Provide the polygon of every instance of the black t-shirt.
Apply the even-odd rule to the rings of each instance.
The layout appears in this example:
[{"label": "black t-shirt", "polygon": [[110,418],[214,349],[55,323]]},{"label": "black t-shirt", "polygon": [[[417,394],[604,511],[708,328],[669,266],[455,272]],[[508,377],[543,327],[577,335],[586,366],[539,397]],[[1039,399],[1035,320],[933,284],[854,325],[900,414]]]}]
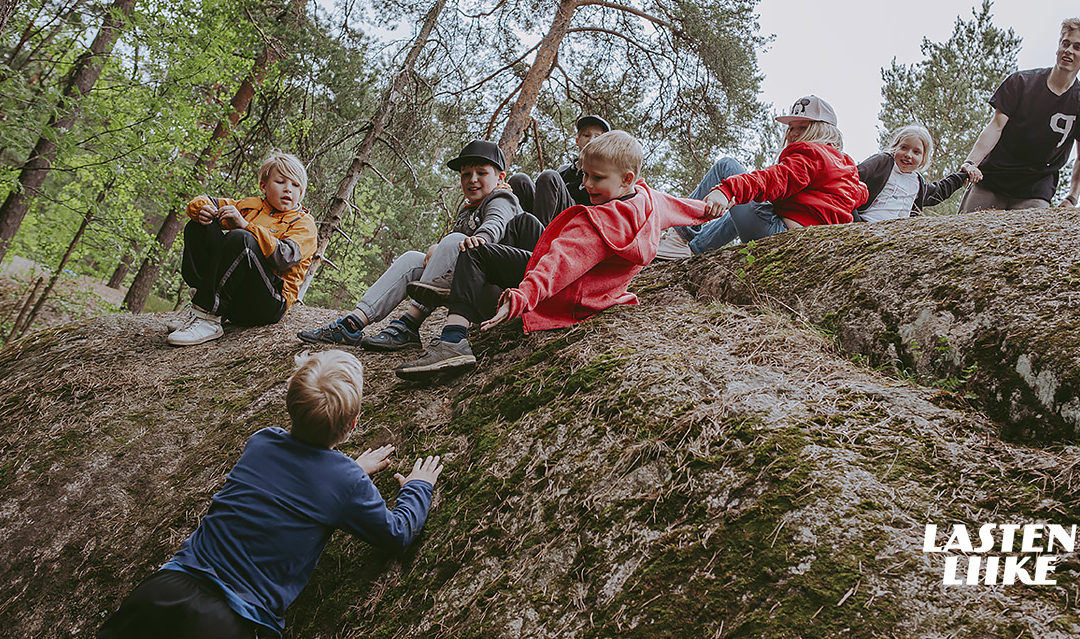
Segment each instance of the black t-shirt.
[{"label": "black t-shirt", "polygon": [[985,177],[981,185],[1002,197],[1051,199],[1056,189],[1058,173],[1067,160],[1072,146],[1078,138],[1077,117],[1080,113],[1080,84],[1076,80],[1061,97],[1053,93],[1046,84],[1051,69],[1045,68],[1017,72],[1009,76],[998,88],[990,100],[990,105],[1009,117],[997,144],[979,166]]}]

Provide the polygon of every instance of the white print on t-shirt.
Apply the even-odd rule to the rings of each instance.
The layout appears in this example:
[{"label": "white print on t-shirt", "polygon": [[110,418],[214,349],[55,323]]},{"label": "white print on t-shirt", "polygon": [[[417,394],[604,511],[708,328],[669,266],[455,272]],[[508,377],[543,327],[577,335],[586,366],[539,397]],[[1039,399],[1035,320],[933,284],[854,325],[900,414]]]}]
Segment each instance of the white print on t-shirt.
[{"label": "white print on t-shirt", "polygon": [[1066,115],[1061,113],[1057,113],[1050,117],[1050,126],[1051,130],[1062,134],[1062,138],[1056,146],[1059,147],[1066,142],[1072,129],[1076,116],[1074,115]]}]

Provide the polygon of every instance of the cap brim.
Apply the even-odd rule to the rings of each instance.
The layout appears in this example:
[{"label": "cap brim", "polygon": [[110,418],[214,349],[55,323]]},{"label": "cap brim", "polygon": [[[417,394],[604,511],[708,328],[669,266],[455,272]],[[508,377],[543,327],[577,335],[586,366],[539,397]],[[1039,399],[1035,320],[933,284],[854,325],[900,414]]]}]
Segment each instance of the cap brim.
[{"label": "cap brim", "polygon": [[589,126],[596,126],[602,128],[606,132],[611,130],[610,124],[604,119],[597,116],[593,116],[584,116],[578,119],[576,123],[576,127],[578,131]]},{"label": "cap brim", "polygon": [[798,121],[805,121],[809,122],[818,121],[824,121],[822,120],[816,120],[803,116],[792,116],[779,116],[774,119],[778,122],[785,124],[789,124]]},{"label": "cap brim", "polygon": [[459,156],[452,159],[446,163],[447,167],[454,171],[459,171],[464,166],[471,163],[480,164],[488,164],[494,166],[500,171],[504,171],[505,169],[489,158],[481,156]]}]

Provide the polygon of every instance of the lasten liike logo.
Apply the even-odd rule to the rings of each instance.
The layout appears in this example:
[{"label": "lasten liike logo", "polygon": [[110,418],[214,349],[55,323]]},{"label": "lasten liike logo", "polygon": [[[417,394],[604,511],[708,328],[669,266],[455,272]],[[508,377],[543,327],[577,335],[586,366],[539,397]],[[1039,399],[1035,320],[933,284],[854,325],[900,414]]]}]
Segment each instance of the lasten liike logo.
[{"label": "lasten liike logo", "polygon": [[1077,525],[1033,524],[984,524],[978,528],[977,537],[973,540],[965,524],[954,524],[944,544],[938,547],[938,528],[936,524],[927,524],[924,538],[923,553],[961,553],[946,555],[943,579],[944,585],[1012,585],[1018,582],[1027,585],[1056,585],[1056,580],[1050,578],[1061,553],[1073,553],[1076,547]]}]

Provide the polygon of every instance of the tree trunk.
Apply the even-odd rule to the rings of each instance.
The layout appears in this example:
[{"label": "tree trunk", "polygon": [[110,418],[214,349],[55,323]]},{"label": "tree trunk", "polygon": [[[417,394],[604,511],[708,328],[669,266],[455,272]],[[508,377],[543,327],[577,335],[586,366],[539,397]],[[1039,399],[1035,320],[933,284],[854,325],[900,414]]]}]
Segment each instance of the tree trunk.
[{"label": "tree trunk", "polygon": [[[204,182],[207,173],[213,168],[223,149],[223,142],[248,107],[256,89],[262,82],[269,68],[280,57],[271,46],[265,46],[255,61],[251,72],[242,82],[230,103],[230,110],[226,118],[219,120],[208,144],[195,163],[193,170],[194,176],[200,183]],[[123,301],[123,306],[132,313],[141,312],[160,272],[161,264],[182,228],[184,221],[175,210],[167,214],[155,237],[155,245],[143,261]]]},{"label": "tree trunk", "polygon": [[131,267],[134,258],[131,252],[125,251],[122,256],[120,261],[109,280],[107,284],[108,287],[119,290],[125,278]]},{"label": "tree trunk", "polygon": [[56,155],[60,138],[75,121],[78,110],[78,103],[93,87],[111,51],[127,17],[135,4],[135,0],[115,0],[104,18],[101,28],[87,51],[83,53],[75,63],[66,81],[60,107],[69,102],[75,105],[53,116],[43,130],[33,150],[20,171],[19,186],[10,193],[0,209],[0,261],[4,257],[11,241],[28,211],[29,206],[45,181]]},{"label": "tree trunk", "polygon": [[558,7],[550,29],[541,42],[532,65],[523,79],[517,101],[512,105],[508,119],[499,142],[508,164],[512,163],[523,135],[530,124],[532,111],[537,101],[540,90],[554,68],[559,48],[568,31],[572,16],[582,0],[560,0]]},{"label": "tree trunk", "polygon": [[319,268],[334,232],[339,230],[360,176],[367,164],[375,143],[384,130],[386,124],[398,105],[404,85],[427,41],[447,0],[437,0],[426,15],[421,29],[414,41],[406,58],[391,84],[384,93],[370,129],[359,145],[348,170],[340,182],[326,214],[319,228],[318,243],[315,258],[310,265],[298,293],[298,298],[302,300]]}]

